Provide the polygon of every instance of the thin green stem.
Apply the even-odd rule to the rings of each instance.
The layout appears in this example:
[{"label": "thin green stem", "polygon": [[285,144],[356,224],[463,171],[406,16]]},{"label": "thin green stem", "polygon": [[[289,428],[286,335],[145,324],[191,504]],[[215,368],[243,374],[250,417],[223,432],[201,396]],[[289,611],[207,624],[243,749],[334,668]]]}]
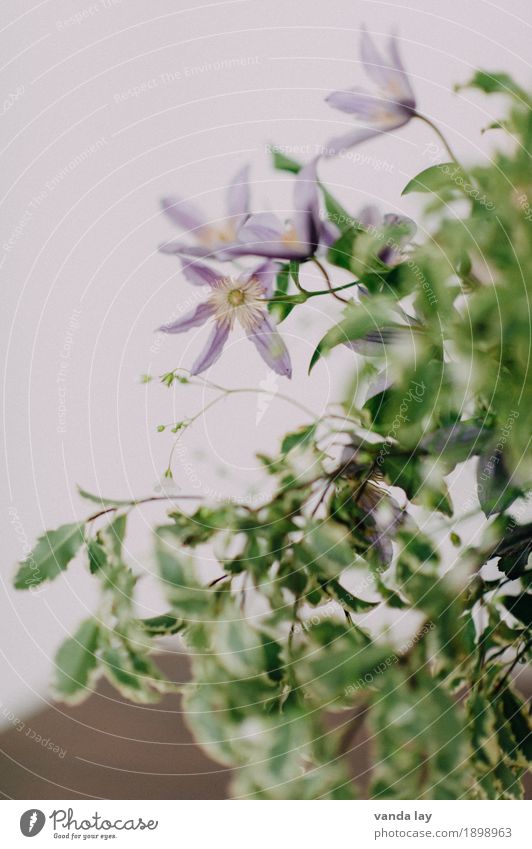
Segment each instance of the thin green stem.
[{"label": "thin green stem", "polygon": [[134,499],[129,502],[123,504],[110,506],[95,513],[88,517],[85,521],[86,523],[91,522],[105,515],[127,507],[129,509],[148,503],[172,500],[202,500],[202,495],[184,495],[168,494],[170,495],[150,496],[139,499]]},{"label": "thin green stem", "polygon": [[457,165],[461,165],[460,164],[454,152],[449,143],[442,132],[436,124],[430,119],[424,115],[416,112],[415,117],[422,121],[427,125],[435,132],[438,137],[451,158]]}]

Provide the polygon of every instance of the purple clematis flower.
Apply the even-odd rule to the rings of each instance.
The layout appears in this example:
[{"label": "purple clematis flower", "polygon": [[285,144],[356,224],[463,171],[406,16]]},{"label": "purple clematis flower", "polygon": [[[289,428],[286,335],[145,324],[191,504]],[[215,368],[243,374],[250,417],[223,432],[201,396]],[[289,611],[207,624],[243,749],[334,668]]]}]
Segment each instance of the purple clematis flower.
[{"label": "purple clematis flower", "polygon": [[[410,218],[394,213],[388,213],[383,216],[378,208],[373,205],[367,205],[360,210],[357,216],[357,222],[370,233],[380,234],[383,241],[383,246],[377,255],[381,262],[388,266],[393,267],[401,262],[403,257],[402,250],[409,244],[416,234],[417,228],[415,222]],[[383,346],[391,345],[399,339],[402,333],[408,332],[417,322],[400,309],[398,311],[405,321],[404,329],[399,327],[390,328],[382,327],[369,332],[363,338],[343,343],[350,349],[365,356],[380,356],[383,352]],[[359,284],[358,293],[362,298],[369,297],[369,292],[365,286]],[[392,238],[388,237],[390,233],[394,234]]]},{"label": "purple clematis flower", "polygon": [[291,360],[286,346],[267,313],[265,299],[271,297],[278,268],[274,262],[262,262],[254,270],[243,273],[238,277],[221,276],[204,264],[195,262],[184,267],[185,277],[195,285],[210,285],[211,291],[207,300],[190,313],[171,323],[161,326],[159,330],[166,333],[181,333],[213,319],[212,330],[206,345],[192,366],[191,374],[200,374],[218,360],[231,330],[237,320],[266,363],[274,372],[290,378],[292,373]]},{"label": "purple clematis flower", "polygon": [[[381,232],[384,244],[377,257],[386,265],[393,266],[401,261],[402,249],[411,242],[417,231],[417,226],[411,218],[394,213],[388,213],[383,216],[375,205],[367,205],[360,210],[357,217],[358,222],[367,230],[374,233]],[[392,239],[386,238],[388,232],[392,232],[395,228],[397,235]]]},{"label": "purple clematis flower", "polygon": [[416,113],[415,96],[400,57],[395,34],[391,34],[386,53],[380,53],[366,29],[363,27],[361,39],[361,58],[368,76],[378,86],[375,95],[359,87],[334,92],[325,99],[331,106],[355,117],[365,125],[330,140],[326,146],[324,155],[328,157],[337,155],[342,151],[381,133],[396,129],[407,123]]},{"label": "purple clematis flower", "polygon": [[189,255],[214,255],[217,249],[228,243],[232,243],[236,239],[239,228],[248,216],[250,211],[249,166],[245,166],[239,170],[227,188],[226,204],[227,218],[218,224],[209,224],[204,214],[192,203],[173,196],[164,197],[161,201],[162,209],[174,224],[191,234],[197,244],[187,244],[178,239],[166,243],[159,249],[166,253]]},{"label": "purple clematis flower", "polygon": [[327,224],[321,221],[316,168],[318,159],[314,159],[300,170],[295,179],[294,196],[294,214],[291,222],[285,223],[272,213],[260,213],[252,214],[239,230],[237,243],[228,247],[232,257],[251,255],[286,260],[305,260],[314,255],[321,243],[328,243],[332,238]]}]

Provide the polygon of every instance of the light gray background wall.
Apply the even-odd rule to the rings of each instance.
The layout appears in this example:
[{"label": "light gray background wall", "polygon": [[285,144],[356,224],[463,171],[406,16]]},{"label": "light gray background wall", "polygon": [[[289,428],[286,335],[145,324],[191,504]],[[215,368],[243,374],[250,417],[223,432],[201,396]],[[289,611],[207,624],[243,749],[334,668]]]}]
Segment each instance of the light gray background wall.
[{"label": "light gray background wall", "polygon": [[[196,199],[215,217],[223,211],[219,193],[244,159],[253,162],[254,203],[288,214],[291,194],[290,178],[271,172],[265,147],[271,141],[293,146],[301,158],[349,125],[349,118],[330,109],[322,100],[331,89],[365,82],[357,57],[358,30],[364,21],[378,38],[396,24],[402,39],[402,50],[423,111],[439,122],[464,161],[485,155],[497,137],[478,131],[500,113],[501,103],[472,93],[452,94],[452,84],[467,79],[475,68],[505,69],[528,85],[532,14],[528,1],[443,3],[433,0],[411,0],[407,3],[354,0],[236,0],[208,3],[185,0],[42,0],[3,0],[0,15],[2,119],[2,233],[0,244],[4,433],[2,488],[2,643],[0,666],[3,704],[25,712],[46,701],[51,658],[58,643],[95,604],[94,587],[79,565],[35,595],[16,593],[10,587],[14,564],[42,530],[86,514],[87,508],[76,495],[75,484],[118,497],[149,493],[160,484],[172,436],[155,432],[156,424],[194,413],[202,404],[202,392],[184,388],[169,392],[156,385],[141,386],[138,376],[191,363],[205,333],[156,340],[152,331],[196,293],[181,279],[176,261],[155,252],[159,242],[173,233],[158,211],[158,197],[172,191]],[[258,478],[254,450],[273,451],[281,433],[305,417],[275,398],[260,417],[255,397],[225,401],[184,438],[185,462],[175,467],[179,490],[242,496]],[[433,139],[427,127],[410,125],[397,134],[359,148],[360,158],[326,163],[321,172],[354,212],[370,199],[386,209],[414,213],[416,201],[399,195],[406,180],[428,163],[424,150]],[[340,395],[350,354],[335,353],[306,380],[307,358],[338,305],[318,299],[283,325],[295,365],[293,384],[279,378],[276,385],[318,411]],[[210,377],[229,386],[257,386],[269,376],[264,364],[246,341],[236,335]],[[130,553],[132,563],[146,572],[141,596],[145,615],[162,609],[162,601],[150,576],[148,527],[156,512],[148,510],[137,515]]]}]

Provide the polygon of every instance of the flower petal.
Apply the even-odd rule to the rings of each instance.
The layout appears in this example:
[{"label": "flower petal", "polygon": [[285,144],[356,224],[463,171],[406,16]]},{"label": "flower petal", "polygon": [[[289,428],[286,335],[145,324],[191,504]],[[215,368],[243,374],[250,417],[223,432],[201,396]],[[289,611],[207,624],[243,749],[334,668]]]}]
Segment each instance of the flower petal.
[{"label": "flower petal", "polygon": [[355,87],[348,89],[334,91],[325,98],[326,102],[332,107],[348,114],[353,115],[361,120],[372,122],[383,107],[383,101],[381,97],[372,94],[360,88]]},{"label": "flower petal", "polygon": [[214,308],[207,302],[197,306],[195,310],[176,320],[158,328],[159,331],[172,334],[176,333],[185,332],[192,328],[204,324],[214,313]]},{"label": "flower petal", "polygon": [[335,137],[328,141],[324,147],[323,156],[328,157],[336,156],[352,147],[380,134],[381,131],[375,128],[357,128],[339,136]]},{"label": "flower petal", "polygon": [[283,226],[279,219],[272,213],[267,212],[252,214],[246,222],[240,229],[238,235],[239,242],[246,243],[251,242],[255,243],[276,241],[282,238],[283,230]]},{"label": "flower petal", "polygon": [[410,83],[409,79],[400,56],[396,35],[393,31],[390,37],[388,48],[391,63],[397,72],[396,84],[400,82],[401,97],[404,102],[410,102],[413,108],[415,108],[415,95]]},{"label": "flower petal", "polygon": [[384,91],[399,102],[403,102],[415,108],[415,97],[400,57],[395,33],[391,35],[388,45],[388,55],[382,54],[377,48],[367,30],[364,26],[362,29],[360,51],[362,60],[369,77]]},{"label": "flower petal", "polygon": [[238,171],[228,188],[227,195],[227,208],[229,217],[242,217],[248,215],[250,210],[249,168],[247,164]]},{"label": "flower petal", "polygon": [[271,322],[268,316],[265,313],[261,321],[254,330],[248,333],[248,337],[257,349],[261,357],[273,371],[283,376],[291,378],[292,374],[292,367],[289,353],[284,342]]},{"label": "flower petal", "polygon": [[334,92],[325,99],[333,107],[350,114],[360,121],[379,129],[386,130],[396,129],[412,118],[411,110],[400,101],[392,97],[375,96],[361,92],[355,89]]},{"label": "flower petal", "polygon": [[222,323],[216,321],[204,348],[197,358],[192,366],[191,371],[192,375],[198,374],[204,371],[217,361],[221,354],[230,331],[230,324],[226,322]]},{"label": "flower petal", "polygon": [[161,206],[164,212],[171,220],[175,224],[185,230],[190,231],[201,229],[206,225],[205,219],[201,211],[192,203],[175,196],[168,196],[161,199]]},{"label": "flower petal", "polygon": [[371,227],[374,228],[378,227],[382,222],[382,216],[378,208],[372,204],[368,204],[360,209],[360,210],[356,217],[361,226],[367,229]]},{"label": "flower petal", "polygon": [[254,269],[246,272],[239,277],[245,282],[255,278],[260,283],[265,297],[270,298],[273,294],[275,286],[276,277],[279,272],[279,265],[269,260],[267,260],[259,265]]},{"label": "flower petal", "polygon": [[223,276],[218,273],[205,264],[199,262],[193,261],[188,262],[184,259],[182,262],[182,270],[187,281],[197,286],[203,286],[207,285],[215,288],[219,283]]},{"label": "flower petal", "polygon": [[383,89],[388,87],[393,81],[395,69],[390,66],[390,61],[379,51],[365,26],[363,26],[361,31],[360,48],[360,55],[366,71],[368,75],[376,85]]},{"label": "flower petal", "polygon": [[238,233],[238,240],[225,246],[219,254],[220,258],[235,258],[241,256],[260,256],[275,259],[303,259],[305,254],[305,248],[298,243],[283,240],[284,228],[279,219],[271,213],[257,213],[252,215],[240,229]]},{"label": "flower petal", "polygon": [[297,176],[294,191],[294,204],[295,208],[294,225],[296,233],[301,243],[301,250],[309,249],[307,255],[312,254],[318,246],[321,229],[319,198],[317,182],[317,157],[301,169]]},{"label": "flower petal", "polygon": [[207,258],[225,261],[231,259],[232,255],[230,251],[226,250],[227,243],[221,242],[217,245],[212,246],[192,245],[186,244],[178,240],[171,240],[160,245],[158,249],[160,253],[176,255],[182,257],[192,257]]}]

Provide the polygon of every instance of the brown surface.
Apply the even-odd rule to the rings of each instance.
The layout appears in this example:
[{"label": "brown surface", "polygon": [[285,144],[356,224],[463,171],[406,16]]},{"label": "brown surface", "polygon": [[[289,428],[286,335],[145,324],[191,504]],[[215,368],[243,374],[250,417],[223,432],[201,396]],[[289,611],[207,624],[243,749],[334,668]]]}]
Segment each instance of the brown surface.
[{"label": "brown surface", "polygon": [[[184,723],[178,696],[165,697],[157,706],[139,706],[123,701],[109,685],[102,683],[97,693],[81,705],[70,707],[55,705],[28,719],[20,732],[15,726],[0,735],[0,793],[4,798],[27,799],[89,798],[134,799],[218,799],[226,797],[229,771],[208,760],[194,743]],[[27,734],[28,729],[67,751],[63,757],[39,744]],[[172,667],[177,680],[187,680],[186,659],[173,654]]]},{"label": "brown surface", "polygon": [[[178,696],[168,696],[155,706],[138,706],[122,700],[110,686],[103,681],[96,693],[82,704],[74,707],[55,705],[28,719],[20,731],[15,726],[0,735],[0,797],[18,799],[66,799],[89,798],[123,799],[222,799],[227,797],[230,771],[210,761],[194,743],[183,719]],[[362,792],[367,788],[370,763],[370,747],[362,729],[355,741],[350,743],[352,771]],[[186,657],[176,654],[161,659],[161,667],[176,680],[188,680]],[[35,741],[35,734],[66,751],[63,757]],[[532,798],[532,780],[526,780],[526,798]]]}]

